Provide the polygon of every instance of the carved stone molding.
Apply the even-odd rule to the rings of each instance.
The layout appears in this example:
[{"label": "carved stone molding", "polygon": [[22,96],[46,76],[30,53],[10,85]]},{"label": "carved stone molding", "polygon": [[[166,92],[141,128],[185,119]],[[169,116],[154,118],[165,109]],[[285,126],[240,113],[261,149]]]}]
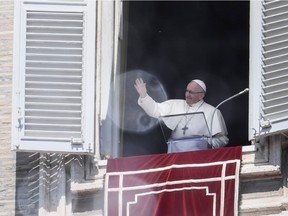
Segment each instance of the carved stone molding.
[{"label": "carved stone molding", "polygon": [[239,215],[251,216],[264,215],[281,215],[287,212],[288,203],[287,190],[287,166],[286,151],[283,147],[283,136],[279,135],[275,135],[261,140],[261,142],[256,145],[246,146],[243,147],[242,162],[240,177],[240,192]]}]

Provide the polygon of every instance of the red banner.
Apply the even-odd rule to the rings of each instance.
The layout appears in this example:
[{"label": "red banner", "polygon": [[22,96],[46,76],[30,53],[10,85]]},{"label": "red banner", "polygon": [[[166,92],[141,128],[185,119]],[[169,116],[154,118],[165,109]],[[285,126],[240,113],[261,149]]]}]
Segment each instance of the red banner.
[{"label": "red banner", "polygon": [[185,216],[191,215],[210,216],[229,216],[238,215],[239,175],[242,147],[231,147],[229,148],[212,149],[200,151],[141,156],[113,159],[108,160],[105,188],[105,215],[112,216]]}]

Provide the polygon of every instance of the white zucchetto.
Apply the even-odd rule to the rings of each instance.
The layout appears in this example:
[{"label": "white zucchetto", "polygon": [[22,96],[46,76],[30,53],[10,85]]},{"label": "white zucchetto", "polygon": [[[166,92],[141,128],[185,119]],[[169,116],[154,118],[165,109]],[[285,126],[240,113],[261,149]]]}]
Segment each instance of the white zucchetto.
[{"label": "white zucchetto", "polygon": [[204,82],[198,79],[194,79],[196,80],[191,80],[197,83],[204,91],[205,93],[206,91],[206,86]]}]

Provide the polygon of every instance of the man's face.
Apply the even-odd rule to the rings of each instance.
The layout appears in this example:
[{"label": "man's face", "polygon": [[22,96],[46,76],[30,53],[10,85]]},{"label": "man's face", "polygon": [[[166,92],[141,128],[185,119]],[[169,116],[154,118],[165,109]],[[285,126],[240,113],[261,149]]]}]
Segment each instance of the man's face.
[{"label": "man's face", "polygon": [[205,94],[203,90],[196,82],[192,81],[187,85],[185,94],[186,102],[187,104],[191,105],[195,103],[196,103],[202,99],[203,99]]}]

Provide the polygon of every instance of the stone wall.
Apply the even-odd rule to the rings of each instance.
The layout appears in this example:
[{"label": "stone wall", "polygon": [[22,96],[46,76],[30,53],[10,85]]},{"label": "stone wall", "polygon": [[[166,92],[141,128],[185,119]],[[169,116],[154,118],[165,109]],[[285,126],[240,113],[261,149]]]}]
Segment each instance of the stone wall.
[{"label": "stone wall", "polygon": [[0,24],[1,28],[0,35],[0,216],[10,216],[15,214],[15,193],[16,167],[15,163],[16,159],[16,153],[11,151],[11,114],[12,92],[12,76],[13,42],[13,14],[14,4],[13,0],[2,0],[0,6]]},{"label": "stone wall", "polygon": [[261,216],[265,215],[269,216],[280,215],[288,215],[288,204],[287,181],[287,167],[288,163],[287,156],[287,140],[286,136],[276,135],[268,138],[255,145],[247,146],[243,148],[240,181],[239,190],[240,188],[239,216]]}]

